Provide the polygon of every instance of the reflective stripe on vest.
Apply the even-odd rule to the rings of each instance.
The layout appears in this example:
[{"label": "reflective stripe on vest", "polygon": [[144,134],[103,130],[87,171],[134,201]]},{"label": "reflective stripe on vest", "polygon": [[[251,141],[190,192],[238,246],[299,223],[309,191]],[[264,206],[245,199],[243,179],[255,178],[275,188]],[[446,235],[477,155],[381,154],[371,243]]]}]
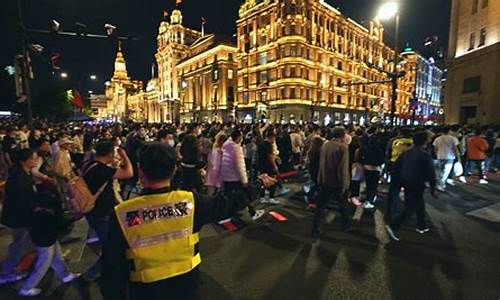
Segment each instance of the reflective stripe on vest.
[{"label": "reflective stripe on vest", "polygon": [[143,196],[124,202],[115,207],[115,212],[119,221],[120,226],[129,246],[126,256],[134,261],[135,270],[130,273],[130,281],[148,283],[158,281],[187,273],[194,269],[201,261],[200,254],[195,255],[195,246],[199,241],[198,234],[193,234],[195,202],[193,194],[189,192],[175,191],[169,193]]},{"label": "reflective stripe on vest", "polygon": [[413,139],[411,138],[396,138],[392,143],[391,162],[396,162],[401,155],[402,154],[407,151],[413,147]]}]

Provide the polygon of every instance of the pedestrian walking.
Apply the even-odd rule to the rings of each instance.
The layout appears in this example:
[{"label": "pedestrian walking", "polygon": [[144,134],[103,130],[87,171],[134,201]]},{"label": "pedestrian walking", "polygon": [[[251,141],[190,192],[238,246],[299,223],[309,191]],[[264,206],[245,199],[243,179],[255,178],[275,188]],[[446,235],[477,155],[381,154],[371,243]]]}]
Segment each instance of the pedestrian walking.
[{"label": "pedestrian walking", "polygon": [[467,178],[472,175],[472,168],[474,164],[477,169],[479,178],[479,184],[488,184],[487,177],[486,177],[488,170],[486,170],[486,162],[487,156],[486,152],[489,148],[488,142],[486,140],[483,136],[484,130],[483,128],[477,128],[474,135],[468,138],[466,142],[466,154],[467,160],[464,172],[464,175],[460,177],[460,182],[467,183]]},{"label": "pedestrian walking", "polygon": [[327,203],[332,200],[336,201],[339,205],[341,217],[342,230],[347,232],[352,230],[351,223],[347,208],[347,200],[350,180],[349,159],[348,147],[344,140],[346,136],[346,130],[342,127],[335,127],[332,131],[331,135],[332,139],[324,144],[321,148],[319,169],[318,176],[318,183],[320,187],[320,192],[317,200],[317,204],[312,227],[311,234],[312,238],[318,238],[320,234],[320,227],[323,216],[323,211]]},{"label": "pedestrian walking", "polygon": [[449,176],[453,169],[455,162],[460,162],[460,153],[458,147],[460,143],[457,138],[450,134],[450,127],[444,126],[442,129],[441,135],[434,140],[433,145],[436,155],[438,161],[439,173],[439,184],[437,187],[438,191],[444,192],[446,188],[446,184],[454,185],[453,179],[449,179]]},{"label": "pedestrian walking", "polygon": [[403,154],[395,164],[395,174],[397,178],[401,183],[405,190],[405,207],[402,213],[396,217],[385,227],[391,239],[398,241],[400,240],[398,233],[401,226],[412,216],[416,213],[417,219],[417,232],[422,234],[426,233],[430,230],[427,226],[425,218],[425,209],[424,192],[428,184],[430,187],[432,196],[436,198],[436,187],[437,183],[436,174],[433,164],[432,156],[424,149],[429,141],[429,135],[425,132],[421,131],[414,134],[413,139],[414,143],[414,147]]}]

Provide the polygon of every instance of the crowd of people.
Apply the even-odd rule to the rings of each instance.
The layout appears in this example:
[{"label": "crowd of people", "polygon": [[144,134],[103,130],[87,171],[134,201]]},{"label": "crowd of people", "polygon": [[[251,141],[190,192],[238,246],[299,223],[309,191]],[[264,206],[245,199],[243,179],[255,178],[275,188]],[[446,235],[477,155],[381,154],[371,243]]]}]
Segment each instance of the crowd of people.
[{"label": "crowd of people", "polygon": [[[193,258],[189,268],[180,268],[178,272],[146,269],[149,255],[163,256],[154,246],[149,246],[150,255],[134,250],[127,226],[141,225],[130,215],[137,202],[129,200],[139,195],[150,201],[157,201],[156,194],[187,198],[187,208],[192,202],[196,206],[186,238],[197,254],[197,233],[203,225],[237,217],[238,210],[246,209],[254,222],[265,215],[266,209],[256,209],[256,201],[263,207],[280,204],[278,196],[287,193],[282,174],[292,171],[309,179],[304,185],[306,207],[314,209],[311,231],[312,238],[320,238],[325,209],[330,202],[337,202],[340,211],[342,231],[353,231],[350,207],[372,210],[383,200],[379,195],[380,184],[386,182],[389,186],[385,211],[387,233],[392,240],[399,240],[398,229],[415,213],[417,217],[417,232],[423,234],[429,231],[425,218],[424,191],[429,188],[433,196],[458,183],[488,184],[488,175],[500,167],[500,141],[497,128],[464,126],[414,127],[387,127],[377,123],[366,126],[322,126],[315,124],[169,124],[74,123],[52,124],[38,121],[32,130],[15,120],[7,119],[0,122],[0,179],[6,180],[1,223],[11,229],[12,240],[0,274],[0,284],[11,283],[28,277],[19,290],[21,296],[35,296],[42,292],[37,286],[50,267],[66,284],[81,275],[69,272],[62,256],[59,240],[69,230],[74,219],[71,215],[69,184],[76,175],[83,178],[92,194],[96,196],[95,207],[84,216],[99,242],[103,245],[102,255],[81,277],[91,282],[101,277],[101,289],[106,299],[125,299],[127,291],[132,299],[163,294],[165,289],[175,292],[192,288],[198,279],[195,271],[200,261]],[[16,267],[32,244],[38,255],[30,274],[16,272]],[[151,212],[155,220],[168,217],[166,212]],[[165,255],[154,263],[176,264]],[[127,262],[131,257],[141,263],[132,268]],[[397,209],[404,188],[404,209]],[[118,217],[123,208],[126,215],[125,221]],[[183,211],[176,206],[172,216]],[[472,177],[476,169],[478,180]]]}]

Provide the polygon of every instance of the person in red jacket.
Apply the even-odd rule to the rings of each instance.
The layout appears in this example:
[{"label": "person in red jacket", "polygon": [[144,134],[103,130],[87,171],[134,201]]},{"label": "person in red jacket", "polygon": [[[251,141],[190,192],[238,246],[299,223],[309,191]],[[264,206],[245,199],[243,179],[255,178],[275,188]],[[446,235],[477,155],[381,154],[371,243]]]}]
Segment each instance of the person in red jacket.
[{"label": "person in red jacket", "polygon": [[466,155],[467,161],[464,173],[464,176],[459,177],[461,182],[467,182],[466,177],[471,177],[471,171],[472,165],[476,166],[478,170],[478,174],[480,179],[479,182],[481,184],[487,184],[486,175],[487,171],[485,167],[485,161],[487,157],[486,153],[489,148],[488,142],[486,140],[483,136],[484,130],[483,128],[479,128],[475,130],[475,135],[466,140]]}]

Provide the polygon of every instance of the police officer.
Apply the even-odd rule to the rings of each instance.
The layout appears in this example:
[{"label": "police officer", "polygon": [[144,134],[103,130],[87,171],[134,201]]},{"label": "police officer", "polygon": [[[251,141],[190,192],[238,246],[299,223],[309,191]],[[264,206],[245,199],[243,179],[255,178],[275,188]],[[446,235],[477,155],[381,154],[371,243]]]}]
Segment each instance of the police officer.
[{"label": "police officer", "polygon": [[[111,221],[108,237],[103,247],[102,293],[105,299],[139,299],[143,300],[160,299],[199,299],[198,283],[199,279],[199,266],[201,259],[198,247],[199,240],[198,233],[203,225],[224,219],[245,207],[259,196],[259,187],[248,186],[229,195],[218,195],[211,197],[184,191],[173,191],[170,186],[170,180],[176,169],[176,154],[173,148],[161,143],[148,144],[141,153],[139,159],[139,178],[144,187],[143,196],[122,203],[115,207],[115,214]],[[259,177],[260,185],[270,188],[276,181],[265,174]]]}]

